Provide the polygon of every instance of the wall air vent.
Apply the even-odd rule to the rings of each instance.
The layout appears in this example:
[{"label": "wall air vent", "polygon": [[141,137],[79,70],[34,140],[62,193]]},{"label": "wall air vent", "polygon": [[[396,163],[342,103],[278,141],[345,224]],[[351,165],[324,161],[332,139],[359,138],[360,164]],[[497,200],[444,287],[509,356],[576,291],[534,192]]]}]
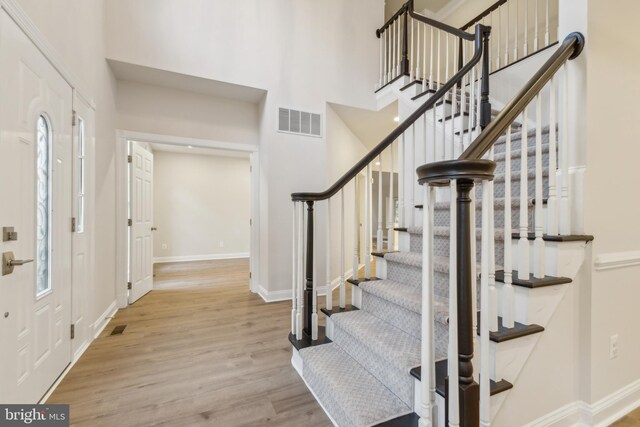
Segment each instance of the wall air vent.
[{"label": "wall air vent", "polygon": [[313,113],[299,111],[280,107],[278,117],[278,131],[283,132],[318,137],[322,137],[321,126],[321,115]]}]

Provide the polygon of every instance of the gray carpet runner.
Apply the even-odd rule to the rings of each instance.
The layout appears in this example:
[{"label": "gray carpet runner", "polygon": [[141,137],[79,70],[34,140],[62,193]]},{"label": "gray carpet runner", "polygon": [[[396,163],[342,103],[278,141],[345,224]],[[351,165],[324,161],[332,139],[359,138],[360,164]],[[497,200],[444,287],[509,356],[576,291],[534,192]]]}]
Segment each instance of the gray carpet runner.
[{"label": "gray carpet runner", "polygon": [[[410,251],[384,254],[387,265],[387,279],[361,282],[362,306],[360,310],[334,314],[330,317],[334,327],[333,343],[301,349],[299,354],[303,360],[303,376],[325,409],[340,427],[370,426],[412,412],[414,381],[409,371],[420,364],[422,254],[422,227],[410,227],[408,231],[410,238]],[[448,339],[449,237],[449,202],[438,202],[434,208],[434,272],[436,361],[446,358]],[[497,164],[494,183],[495,199],[494,207],[495,222],[496,269],[501,269],[505,237],[503,232],[505,199],[505,136],[495,144],[495,160]],[[517,232],[520,208],[520,163],[522,136],[521,132],[513,132],[511,148],[511,192],[512,226]],[[528,132],[527,140],[529,231],[533,230],[533,198],[535,190],[535,128]],[[548,177],[549,131],[545,127],[542,137],[545,198]],[[481,187],[476,192],[476,225],[481,224]],[[477,259],[480,260],[480,227],[477,231]]]}]

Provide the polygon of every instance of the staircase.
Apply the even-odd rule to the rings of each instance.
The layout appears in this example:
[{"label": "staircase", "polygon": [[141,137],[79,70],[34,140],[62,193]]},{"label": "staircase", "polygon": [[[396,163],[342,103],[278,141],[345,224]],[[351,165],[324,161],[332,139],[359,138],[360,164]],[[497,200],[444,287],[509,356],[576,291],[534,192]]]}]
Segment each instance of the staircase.
[{"label": "staircase", "polygon": [[[540,91],[567,60],[578,55],[583,42],[579,34],[568,37],[544,66],[549,75],[538,73],[502,111],[491,110],[488,88],[488,28],[478,24],[474,38],[414,13],[411,0],[377,34],[394,31],[394,21],[414,35],[414,21],[425,26],[424,49],[428,25],[459,37],[460,45],[473,40],[476,51],[468,62],[452,65],[453,72],[442,85],[427,77],[426,66],[421,74],[407,48],[409,36],[405,35],[401,69],[412,68],[409,79],[386,59],[387,46],[395,46],[393,39],[383,44],[380,87],[415,103],[415,110],[397,128],[325,193],[294,193],[292,320],[293,365],[336,426],[399,426],[490,425],[517,381],[531,354],[538,350],[535,345],[581,265],[580,252],[571,244],[588,242],[593,238],[566,233],[568,197],[566,174],[566,124],[559,120],[552,94],[549,114],[543,119]],[[340,244],[340,294],[337,308],[328,290],[325,308],[318,309],[317,277],[314,273],[316,225],[313,217],[316,203],[327,200],[327,260],[331,260],[332,217],[339,216]],[[388,223],[387,249],[383,248],[383,223],[377,223],[377,247],[372,249],[371,198],[371,163],[377,160],[380,166],[384,150],[389,154],[392,173],[397,158],[400,225]],[[345,187],[354,182],[354,258],[351,278],[345,273]],[[364,257],[360,257],[358,223],[364,217]],[[351,285],[351,304],[346,303],[345,281]],[[326,316],[326,329],[318,325],[319,310]],[[326,261],[327,285],[330,291],[331,265]],[[357,211],[363,194],[365,212]],[[359,174],[364,174],[364,188],[359,187]],[[394,185],[392,180],[390,200],[394,200]],[[364,276],[357,277],[363,261]],[[378,218],[385,207],[379,202]],[[375,272],[369,255],[375,258]]]}]

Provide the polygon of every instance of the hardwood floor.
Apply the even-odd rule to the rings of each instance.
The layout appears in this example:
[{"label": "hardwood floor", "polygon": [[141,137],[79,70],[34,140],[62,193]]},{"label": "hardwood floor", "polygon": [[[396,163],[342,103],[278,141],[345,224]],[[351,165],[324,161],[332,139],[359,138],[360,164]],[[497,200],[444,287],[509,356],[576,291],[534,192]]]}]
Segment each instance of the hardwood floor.
[{"label": "hardwood floor", "polygon": [[626,415],[626,416],[612,424],[611,427],[636,427],[640,426],[640,408],[639,408]]},{"label": "hardwood floor", "polygon": [[[71,370],[46,403],[70,403],[72,426],[196,426],[201,425],[230,426],[331,426],[330,422],[291,365],[291,347],[287,339],[290,323],[291,302],[266,303],[248,290],[248,260],[224,260],[156,265],[154,290],[129,307],[120,311]],[[127,325],[122,335],[109,336],[115,325]]]}]

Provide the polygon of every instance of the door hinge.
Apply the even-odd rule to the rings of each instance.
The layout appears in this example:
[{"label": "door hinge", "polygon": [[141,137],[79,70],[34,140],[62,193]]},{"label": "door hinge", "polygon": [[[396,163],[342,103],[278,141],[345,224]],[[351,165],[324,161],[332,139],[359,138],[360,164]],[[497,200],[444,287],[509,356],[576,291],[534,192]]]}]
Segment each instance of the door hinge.
[{"label": "door hinge", "polygon": [[128,155],[127,157],[127,161],[128,163],[132,163],[132,155]]},{"label": "door hinge", "polygon": [[70,338],[73,339],[75,338],[75,326],[76,325],[72,324],[70,326]]},{"label": "door hinge", "polygon": [[252,276],[252,274],[250,271],[249,273],[249,277],[251,280]]},{"label": "door hinge", "polygon": [[250,219],[250,226],[252,226],[252,219]]},{"label": "door hinge", "polygon": [[71,220],[71,230],[72,232],[76,232],[77,228],[77,222],[75,217],[72,217]]},{"label": "door hinge", "polygon": [[132,289],[132,284],[131,282],[127,282],[127,289],[130,290]]},{"label": "door hinge", "polygon": [[77,120],[77,114],[75,110],[73,111],[72,112],[72,126],[76,126]]},{"label": "door hinge", "polygon": [[132,226],[132,219],[128,219],[128,226]]}]

